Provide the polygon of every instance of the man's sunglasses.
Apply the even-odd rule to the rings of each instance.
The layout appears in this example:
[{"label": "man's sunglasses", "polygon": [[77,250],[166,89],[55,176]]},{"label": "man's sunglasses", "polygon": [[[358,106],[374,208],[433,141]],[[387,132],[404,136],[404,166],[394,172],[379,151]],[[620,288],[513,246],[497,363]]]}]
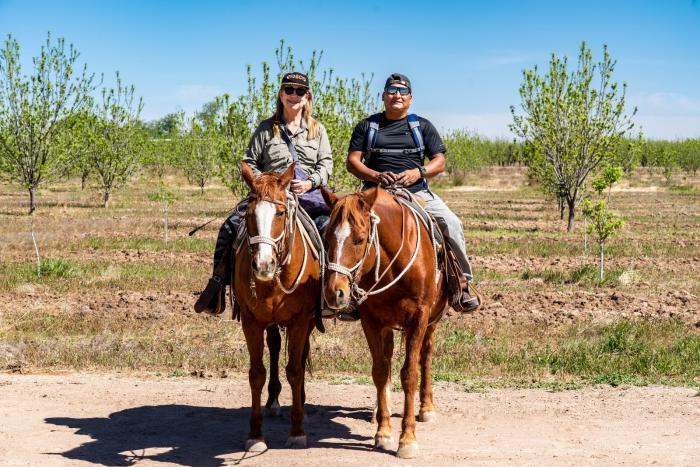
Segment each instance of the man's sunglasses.
[{"label": "man's sunglasses", "polygon": [[407,87],[389,86],[385,88],[385,92],[392,95],[398,92],[400,95],[404,96],[410,94],[411,92],[410,88]]},{"label": "man's sunglasses", "polygon": [[291,95],[295,93],[296,93],[297,96],[301,97],[305,95],[309,91],[305,88],[295,88],[291,86],[285,86],[283,89],[285,94],[287,95]]}]

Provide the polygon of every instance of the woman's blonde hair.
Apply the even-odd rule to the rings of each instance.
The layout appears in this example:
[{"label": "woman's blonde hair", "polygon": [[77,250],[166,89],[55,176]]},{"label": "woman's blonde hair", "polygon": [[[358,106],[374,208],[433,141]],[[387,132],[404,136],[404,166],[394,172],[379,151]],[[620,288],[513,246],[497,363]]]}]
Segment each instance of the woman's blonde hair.
[{"label": "woman's blonde hair", "polygon": [[[313,117],[313,96],[310,89],[308,89],[307,100],[302,110],[302,119],[305,119],[308,131],[308,139],[315,139],[318,134],[318,122]],[[276,109],[273,121],[273,129],[275,136],[280,136],[280,126],[284,112],[284,107],[280,97],[280,92],[283,92],[281,87],[277,94],[276,103]]]}]

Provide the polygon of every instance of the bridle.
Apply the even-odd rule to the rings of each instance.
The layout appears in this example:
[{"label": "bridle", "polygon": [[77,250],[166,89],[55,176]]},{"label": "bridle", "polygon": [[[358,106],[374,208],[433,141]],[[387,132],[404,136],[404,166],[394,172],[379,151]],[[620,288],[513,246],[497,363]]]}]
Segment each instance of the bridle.
[{"label": "bridle", "polygon": [[[380,275],[380,249],[377,226],[381,222],[379,217],[372,209],[369,214],[370,227],[369,234],[364,253],[354,266],[347,268],[338,263],[332,263],[328,257],[327,270],[336,272],[348,277],[350,284],[350,294],[356,305],[361,305],[368,297],[384,292],[398,282],[411,267],[416,259],[420,245],[421,235],[420,222],[415,212],[409,208],[413,216],[417,231],[415,247],[412,255],[409,261],[402,271],[387,285],[375,290],[381,281],[397,260],[404,246],[406,234],[406,215],[403,204],[399,203],[402,211],[402,224],[401,243],[396,253]],[[361,275],[362,268],[369,255],[369,251],[372,246],[375,250],[374,283],[369,289],[365,290],[358,285]]]},{"label": "bridle", "polygon": [[[286,191],[287,199],[286,203],[267,197],[261,197],[257,194],[253,193],[248,196],[249,200],[265,201],[283,207],[286,214],[285,226],[281,233],[275,238],[265,235],[250,236],[249,232],[246,234],[251,264],[253,259],[253,255],[252,246],[258,244],[267,244],[271,246],[276,257],[277,262],[277,266],[274,273],[275,280],[280,289],[286,294],[290,294],[294,292],[299,284],[306,268],[308,257],[307,244],[302,234],[302,241],[304,249],[304,255],[302,265],[298,274],[290,288],[286,288],[282,283],[280,279],[280,275],[284,267],[289,264],[292,256],[295,234],[295,227],[299,221],[297,217],[298,203],[296,196],[289,191]],[[255,283],[254,275],[250,276],[250,286],[254,298],[256,298]],[[287,238],[286,247],[286,254],[283,255],[283,243]],[[303,228],[300,224],[299,228]]]}]

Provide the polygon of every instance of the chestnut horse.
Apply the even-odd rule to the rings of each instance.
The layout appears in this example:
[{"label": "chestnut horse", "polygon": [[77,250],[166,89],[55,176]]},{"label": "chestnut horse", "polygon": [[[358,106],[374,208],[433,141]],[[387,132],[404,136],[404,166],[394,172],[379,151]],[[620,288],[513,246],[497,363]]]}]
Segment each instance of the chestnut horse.
[{"label": "chestnut horse", "polygon": [[263,363],[264,335],[266,328],[268,346],[270,350],[271,370],[266,408],[274,410],[280,407],[277,399],[281,390],[278,374],[278,361],[281,342],[277,324],[287,328],[287,358],[286,375],[292,391],[291,429],[286,445],[290,447],[306,447],[306,437],[303,426],[304,414],[304,377],[309,349],[309,337],[314,325],[314,310],[320,300],[320,268],[318,258],[311,252],[312,248],[297,219],[297,201],[287,190],[295,172],[292,164],[281,176],[266,172],[256,178],[249,165],[241,163],[241,176],[251,190],[244,220],[248,236],[235,255],[235,274],[232,280],[232,289],[239,307],[242,325],[250,357],[249,380],[252,398],[250,429],[246,443],[246,451],[260,452],[267,449],[262,431],[261,393],[266,377],[266,370]]},{"label": "chestnut horse", "polygon": [[393,329],[400,328],[405,334],[406,357],[401,372],[401,381],[404,393],[404,404],[402,430],[396,455],[402,458],[415,457],[419,451],[415,435],[414,395],[417,387],[419,366],[421,373],[419,420],[428,422],[434,415],[430,370],[431,360],[434,347],[434,331],[447,306],[447,296],[442,272],[438,270],[430,232],[414,212],[383,189],[373,188],[340,198],[325,190],[323,194],[332,211],[326,233],[328,261],[323,292],[328,306],[339,310],[353,305],[358,307],[362,326],[372,357],[372,376],[377,392],[377,418],[378,427],[375,437],[375,447],[388,450],[393,443],[390,420],[391,362],[393,351]]}]

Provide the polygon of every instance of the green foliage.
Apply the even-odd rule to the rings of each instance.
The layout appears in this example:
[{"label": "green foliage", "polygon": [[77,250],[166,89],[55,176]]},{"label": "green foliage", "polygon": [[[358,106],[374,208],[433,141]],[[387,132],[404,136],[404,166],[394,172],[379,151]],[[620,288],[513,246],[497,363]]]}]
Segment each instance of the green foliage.
[{"label": "green foliage", "polygon": [[138,119],[143,103],[141,99],[134,103],[135,87],[123,84],[119,73],[116,73],[116,88],[102,88],[102,101],[94,108],[94,114],[88,120],[84,143],[89,160],[97,175],[103,191],[103,204],[105,208],[109,205],[110,197],[113,190],[125,184],[140,166],[142,154],[148,142],[146,134]]},{"label": "green foliage", "polygon": [[193,119],[191,122],[189,131],[182,137],[179,143],[178,165],[182,168],[189,182],[199,187],[201,193],[204,193],[204,188],[214,174],[223,149],[224,149],[225,142],[220,132],[211,126],[202,126],[197,120]]},{"label": "green foliage", "polygon": [[466,173],[484,166],[497,165],[511,165],[519,161],[522,148],[520,143],[503,139],[488,139],[470,131],[459,129],[447,133],[443,139],[449,155],[446,159],[447,169],[455,185],[461,185],[464,180]]},{"label": "green foliage", "polygon": [[686,139],[684,140],[671,141],[663,140],[649,140],[644,142],[641,146],[640,162],[642,166],[649,167],[660,167],[669,185],[676,170],[680,169],[691,175],[695,175],[700,167],[700,139]]},{"label": "green foliage", "polygon": [[184,112],[177,112],[168,114],[162,118],[143,124],[142,127],[145,133],[148,137],[146,144],[144,144],[141,165],[155,175],[162,181],[164,175],[167,169],[173,167],[177,166],[178,158],[181,147],[181,142],[183,134],[184,118]]},{"label": "green foliage", "polygon": [[520,87],[522,114],[517,114],[514,106],[510,107],[514,122],[510,129],[525,142],[524,161],[528,164],[531,176],[541,184],[545,193],[555,196],[560,202],[562,210],[564,201],[568,207],[568,230],[572,231],[577,201],[585,189],[587,176],[614,162],[623,167],[631,165],[635,150],[621,151],[620,147],[633,127],[632,119],[637,109],[630,116],[625,113],[626,84],[620,88],[612,79],[615,63],[604,46],[602,62],[594,63],[590,49],[583,42],[581,46],[576,69],[569,73],[566,56],[562,59],[552,54],[547,75],[540,76],[537,67],[523,72],[523,81]]},{"label": "green foliage", "polygon": [[36,206],[35,194],[40,185],[56,178],[65,172],[67,160],[58,142],[63,122],[70,117],[88,108],[90,104],[90,92],[94,90],[94,75],[88,74],[86,65],[78,73],[76,66],[79,54],[72,44],[67,47],[63,38],[53,42],[49,33],[46,42],[42,45],[38,56],[33,58],[34,72],[28,76],[22,73],[19,42],[9,34],[0,53],[0,170],[10,179],[20,184],[29,191],[29,213],[35,212]]}]

